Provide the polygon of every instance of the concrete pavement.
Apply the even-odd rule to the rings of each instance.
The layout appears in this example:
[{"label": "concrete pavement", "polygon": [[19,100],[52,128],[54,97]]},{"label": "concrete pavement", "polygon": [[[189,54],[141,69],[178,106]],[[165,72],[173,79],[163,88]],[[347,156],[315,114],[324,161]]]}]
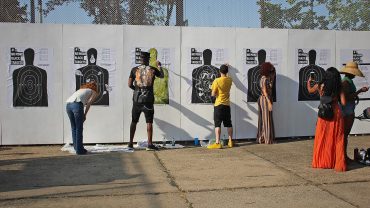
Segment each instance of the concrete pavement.
[{"label": "concrete pavement", "polygon": [[[259,145],[252,142],[245,142],[234,148],[217,150],[209,150],[199,147],[154,152],[138,151],[131,153],[106,153],[81,156],[72,155],[60,151],[61,146],[12,146],[0,147],[0,207],[189,207],[329,207],[370,207],[370,166],[363,166],[351,161],[348,172],[340,173],[330,170],[314,169],[310,168],[313,140],[284,140],[272,145]],[[352,155],[354,147],[370,147],[370,136],[350,137],[349,151]]]}]

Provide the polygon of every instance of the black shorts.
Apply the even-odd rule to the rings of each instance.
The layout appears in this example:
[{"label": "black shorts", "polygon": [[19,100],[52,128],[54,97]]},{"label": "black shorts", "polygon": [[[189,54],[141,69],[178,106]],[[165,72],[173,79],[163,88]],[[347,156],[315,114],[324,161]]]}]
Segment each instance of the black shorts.
[{"label": "black shorts", "polygon": [[132,122],[137,123],[138,123],[141,113],[142,112],[144,112],[145,117],[146,121],[146,123],[153,123],[154,111],[154,106],[152,103],[146,104],[148,103],[144,104],[133,103],[132,112]]},{"label": "black shorts", "polygon": [[223,123],[224,127],[232,127],[231,114],[230,110],[230,106],[224,105],[219,105],[214,107],[214,117],[215,127],[221,127],[221,123]]}]

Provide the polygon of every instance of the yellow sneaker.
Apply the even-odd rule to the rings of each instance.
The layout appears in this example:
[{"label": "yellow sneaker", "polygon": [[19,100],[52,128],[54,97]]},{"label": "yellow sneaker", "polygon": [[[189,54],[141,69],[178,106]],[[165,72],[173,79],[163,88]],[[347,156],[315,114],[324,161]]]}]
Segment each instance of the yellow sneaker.
[{"label": "yellow sneaker", "polygon": [[232,139],[229,139],[228,142],[228,147],[231,148],[233,147],[233,143]]},{"label": "yellow sneaker", "polygon": [[220,144],[215,143],[214,144],[208,145],[207,148],[210,149],[221,149],[222,147],[223,146],[219,143]]}]

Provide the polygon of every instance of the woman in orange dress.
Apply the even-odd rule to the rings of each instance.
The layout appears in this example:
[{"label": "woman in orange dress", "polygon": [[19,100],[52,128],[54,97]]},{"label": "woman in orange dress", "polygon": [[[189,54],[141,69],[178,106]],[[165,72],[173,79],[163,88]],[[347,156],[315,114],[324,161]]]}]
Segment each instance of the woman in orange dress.
[{"label": "woman in orange dress", "polygon": [[337,68],[331,67],[326,70],[324,80],[320,83],[311,85],[311,79],[310,77],[307,83],[307,88],[310,93],[314,93],[319,92],[320,96],[320,102],[328,103],[330,100],[334,113],[334,117],[330,120],[325,119],[318,117],[316,128],[313,152],[312,168],[321,168],[334,169],[337,171],[347,171],[344,147],[344,120],[339,104],[339,100],[344,106],[346,102],[344,94],[341,88],[341,78]]}]

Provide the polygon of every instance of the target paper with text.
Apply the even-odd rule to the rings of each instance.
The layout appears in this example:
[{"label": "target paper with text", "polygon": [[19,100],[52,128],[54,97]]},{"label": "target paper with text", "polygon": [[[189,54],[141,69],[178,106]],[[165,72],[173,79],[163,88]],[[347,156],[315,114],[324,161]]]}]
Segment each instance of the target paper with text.
[{"label": "target paper with text", "polygon": [[[248,86],[248,91],[246,94],[247,98],[247,102],[256,102],[261,94],[261,89],[260,84],[261,74],[260,76],[261,65],[266,62],[269,62],[274,65],[277,74],[281,71],[282,59],[282,49],[272,49],[250,48],[244,48],[243,51],[243,77],[245,86]],[[273,88],[272,96],[275,103],[277,99],[276,96],[276,76],[275,78]]]},{"label": "target paper with text", "polygon": [[155,78],[153,88],[154,90],[154,97],[155,99],[154,104],[169,104],[170,98],[172,98],[174,95],[173,89],[171,88],[172,84],[170,73],[171,75],[174,71],[174,62],[175,58],[174,53],[175,50],[172,48],[152,47],[154,48],[144,47],[136,47],[132,50],[131,67],[135,67],[141,65],[141,60],[140,56],[141,52],[150,52],[150,58],[149,65],[156,68],[156,63],[157,61],[161,62],[163,73],[164,71],[164,78]]},{"label": "target paper with text", "polygon": [[229,60],[229,55],[227,49],[219,48],[189,48],[186,50],[187,64],[187,79],[189,85],[187,91],[188,102],[196,104],[211,104],[214,102],[211,96],[211,87],[212,83],[216,78],[220,77],[219,69],[221,65],[227,63]]},{"label": "target paper with text", "polygon": [[321,99],[318,93],[312,94],[309,93],[307,87],[307,81],[311,75],[313,81],[311,83],[312,86],[317,83],[321,82],[324,76],[325,72],[331,62],[331,53],[330,49],[316,49],[298,48],[295,52],[295,68],[299,73],[299,82],[298,97],[298,101],[317,101]]},{"label": "target paper with text", "polygon": [[81,85],[94,80],[97,84],[98,95],[93,105],[109,106],[110,102],[110,95],[114,90],[114,79],[116,68],[116,60],[115,53],[114,49],[108,48],[94,48],[76,47],[72,47],[71,50],[71,85],[75,88],[71,89],[71,93],[79,89]]},{"label": "target paper with text", "polygon": [[[357,88],[360,88],[366,86],[370,86],[369,82],[370,74],[370,49],[344,49],[340,50],[340,59],[341,67],[345,66],[346,62],[351,61],[358,63],[358,66],[361,71],[364,75],[366,77],[358,77],[356,76],[353,80]],[[360,100],[370,100],[370,92],[368,91],[364,93],[360,93],[359,96]]]},{"label": "target paper with text", "polygon": [[14,107],[47,107],[49,103],[48,96],[48,92],[51,87],[50,77],[53,65],[53,49],[49,48],[35,48],[15,47],[7,48],[8,54],[8,82],[7,86],[8,90],[8,100],[10,101],[10,105]]}]

